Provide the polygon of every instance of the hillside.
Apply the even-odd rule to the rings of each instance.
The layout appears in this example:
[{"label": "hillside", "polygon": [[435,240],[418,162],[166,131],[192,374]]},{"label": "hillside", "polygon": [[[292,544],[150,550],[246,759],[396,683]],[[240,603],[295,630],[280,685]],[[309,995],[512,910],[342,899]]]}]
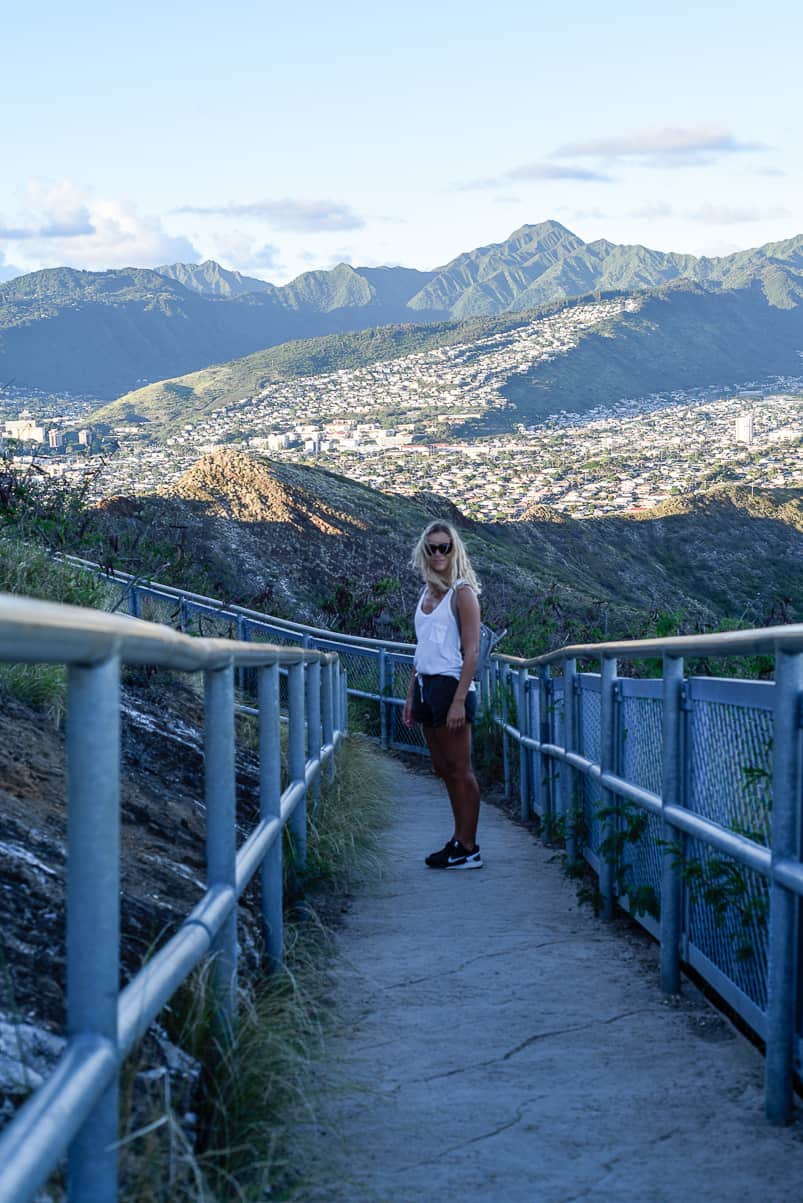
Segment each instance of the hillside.
[{"label": "hillside", "polygon": [[[583,412],[599,405],[615,405],[621,398],[712,384],[722,387],[772,375],[798,375],[803,344],[803,306],[780,308],[771,304],[758,282],[741,290],[719,291],[679,282],[640,295],[629,310],[607,317],[603,304],[589,297],[587,305],[600,304],[600,320],[574,332],[562,349],[529,363],[513,358],[501,369],[497,335],[526,328],[536,332],[541,322],[558,314],[570,315],[580,301],[559,302],[528,313],[475,318],[460,322],[378,327],[371,331],[290,343],[238,360],[135,390],[95,412],[97,422],[144,421],[150,438],[163,438],[189,419],[195,422],[221,407],[242,403],[242,430],[249,429],[249,401],[273,382],[399,359],[398,374],[413,383],[422,369],[421,354],[460,344],[476,365],[485,360],[501,404],[467,423],[462,434],[475,435],[510,429],[520,421],[531,422],[562,410]],[[416,356],[405,369],[404,356]]]},{"label": "hillside", "polygon": [[800,375],[803,344],[803,306],[778,307],[770,302],[758,281],[740,290],[716,291],[680,282],[647,294],[637,312],[625,312],[591,331],[563,355],[512,376],[502,390],[504,396],[516,405],[519,418],[535,419],[563,409],[582,412],[598,405],[612,405],[622,398],[681,389],[691,389],[710,384],[720,387],[735,386],[771,375]]},{"label": "hillside", "polygon": [[[179,552],[179,565],[204,565],[208,588],[222,598],[334,629],[410,637],[410,620],[419,586],[408,564],[410,549],[421,528],[434,516],[452,516],[464,534],[484,585],[483,606],[491,624],[515,626],[522,651],[536,639],[553,646],[601,629],[603,612],[609,634],[638,635],[648,628],[651,613],[677,612],[689,630],[736,618],[747,624],[771,619],[803,620],[803,492],[749,494],[725,489],[668,503],[637,517],[573,520],[542,508],[520,523],[486,525],[468,521],[440,498],[425,495],[414,502],[386,495],[324,470],[252,459],[230,450],[203,457],[170,492],[111,500],[103,504],[100,516],[106,539],[133,548],[144,535],[154,545],[165,539]],[[138,561],[116,558],[120,568],[135,569]]]},{"label": "hillside", "polygon": [[93,420],[98,423],[113,423],[121,421],[147,421],[150,436],[160,437],[182,423],[190,413],[196,419],[221,406],[234,404],[259,392],[274,381],[311,376],[343,369],[352,369],[486,337],[490,334],[519,328],[532,319],[532,315],[512,315],[489,319],[475,319],[465,322],[381,326],[365,331],[290,342],[171,380],[160,381],[128,393],[95,411]]},{"label": "hillside", "polygon": [[375,289],[344,265],[330,273],[309,273],[283,290],[238,291],[220,280],[218,293],[200,292],[186,273],[187,286],[158,272],[132,269],[95,273],[62,268],[33,273],[0,286],[0,378],[44,390],[67,391],[108,400],[145,382],[181,375],[293,339],[358,330],[397,319],[395,307],[371,307]]},{"label": "hillside", "polygon": [[466,252],[430,272],[401,267],[355,268],[342,263],[329,271],[310,271],[281,287],[225,270],[215,263],[166,265],[155,271],[127,269],[96,273],[60,268],[23,275],[0,286],[0,377],[27,386],[112,398],[144,382],[174,377],[286,342],[390,324],[449,321],[519,312],[599,291],[656,289],[683,279],[719,291],[757,286],[770,306],[782,309],[799,305],[803,275],[803,236],[714,259],[659,252],[639,246],[619,246],[602,239],[588,244],[555,221],[521,227],[503,242]]}]

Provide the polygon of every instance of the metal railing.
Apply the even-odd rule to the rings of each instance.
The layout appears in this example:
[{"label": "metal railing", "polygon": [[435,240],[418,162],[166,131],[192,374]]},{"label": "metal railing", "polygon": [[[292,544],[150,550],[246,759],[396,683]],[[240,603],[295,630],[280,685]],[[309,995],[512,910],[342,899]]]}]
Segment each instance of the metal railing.
[{"label": "metal railing", "polygon": [[348,694],[353,706],[361,707],[360,725],[379,738],[383,747],[419,754],[429,755],[420,728],[407,728],[402,724],[401,715],[412,669],[414,644],[345,634],[267,615],[244,607],[117,571],[104,571],[96,563],[67,555],[64,562],[97,574],[121,591],[121,602],[132,616],[140,616],[147,611],[182,631],[198,634],[212,631],[249,642],[265,641],[335,652],[348,676]]},{"label": "metal railing", "polygon": [[[616,901],[660,939],[660,983],[667,994],[678,991],[683,961],[698,971],[766,1043],[766,1113],[771,1122],[784,1123],[791,1117],[794,1075],[801,1061],[803,897],[801,731],[803,707],[803,625],[722,634],[572,646],[527,661],[499,655],[493,665],[495,719],[502,731],[505,786],[509,796],[516,780],[522,818],[534,812],[565,837],[568,861],[584,857],[598,873],[602,912],[610,917]],[[684,676],[684,657],[758,655],[774,655],[775,682]],[[663,664],[662,680],[619,677],[616,662],[659,657]],[[600,673],[578,672],[578,661],[600,661]]]},{"label": "metal railing", "polygon": [[[67,665],[67,1044],[51,1076],[24,1104],[0,1137],[0,1203],[27,1203],[66,1154],[69,1203],[112,1203],[117,1197],[118,1092],[121,1063],[180,984],[203,958],[212,953],[212,987],[217,1027],[225,1040],[236,1026],[237,974],[237,899],[260,868],[264,953],[269,967],[282,963],[282,829],[289,824],[296,867],[305,865],[306,795],[315,787],[324,765],[333,766],[335,749],[347,728],[346,679],[336,654],[304,648],[282,648],[216,638],[195,638],[130,617],[0,595],[0,661]],[[204,741],[207,890],[177,931],[120,992],[120,666],[145,664],[204,675],[205,722]],[[258,701],[260,821],[240,848],[236,848],[235,783],[235,672],[255,674]],[[282,789],[280,734],[280,674],[287,674],[288,780]]]},{"label": "metal railing", "polygon": [[[574,646],[526,661],[495,654],[481,684],[481,698],[502,731],[504,782],[509,796],[517,786],[522,817],[537,813],[551,830],[561,829],[570,863],[582,857],[597,872],[603,912],[610,916],[617,902],[661,941],[661,987],[676,992],[682,963],[697,971],[767,1044],[766,1107],[772,1122],[784,1122],[791,1112],[793,1078],[803,1052],[803,960],[797,942],[803,939],[801,843],[801,720],[803,681],[803,625],[724,634]],[[337,652],[349,669],[348,697],[352,706],[365,704],[382,746],[426,752],[419,730],[402,727],[401,711],[411,671],[413,646],[312,628],[120,573],[105,573],[134,615],[147,603],[183,630],[201,630],[204,623],[247,642],[262,638]],[[775,682],[684,676],[684,657],[765,655],[775,656]],[[663,679],[618,676],[617,660],[661,659]],[[600,673],[578,671],[578,661],[600,661]],[[97,565],[69,557],[71,563],[99,572]]]}]

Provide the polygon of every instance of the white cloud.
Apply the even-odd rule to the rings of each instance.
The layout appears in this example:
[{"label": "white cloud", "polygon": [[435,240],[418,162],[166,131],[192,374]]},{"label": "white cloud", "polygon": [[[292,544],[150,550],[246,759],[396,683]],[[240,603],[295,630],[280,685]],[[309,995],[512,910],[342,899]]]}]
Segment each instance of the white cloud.
[{"label": "white cloud", "polygon": [[687,220],[703,222],[711,226],[757,222],[779,218],[785,218],[790,216],[790,211],[782,207],[772,207],[764,209],[741,206],[732,206],[712,204],[702,204],[698,209],[686,211],[683,215]]},{"label": "white cloud", "polygon": [[671,205],[666,202],[653,202],[646,203],[628,214],[629,217],[636,220],[657,220],[670,218],[674,216],[674,211]]},{"label": "white cloud", "polygon": [[669,219],[704,223],[712,227],[725,225],[760,222],[790,216],[790,210],[779,206],[766,207],[742,205],[731,206],[723,204],[705,203],[695,208],[681,209],[666,202],[651,202],[643,205],[627,214],[630,219],[651,221]]},{"label": "white cloud", "polygon": [[595,158],[608,163],[622,161],[641,166],[664,167],[696,166],[708,164],[723,156],[766,151],[770,148],[764,143],[738,140],[730,131],[715,127],[683,128],[667,127],[662,129],[595,139],[582,140],[561,145],[550,156],[557,159],[578,158]]},{"label": "white cloud", "polygon": [[607,173],[584,167],[551,163],[532,162],[515,166],[495,176],[478,178],[456,185],[453,191],[489,190],[506,186],[513,182],[545,181],[610,182],[611,177]]},{"label": "white cloud", "polygon": [[140,215],[131,203],[117,199],[98,199],[82,192],[71,182],[65,181],[54,186],[38,182],[31,183],[27,189],[23,217],[0,216],[0,242],[15,245],[15,255],[25,260],[25,270],[61,265],[100,270],[117,267],[146,266],[175,261],[197,261],[200,257],[190,240],[182,235],[172,235],[166,231],[160,218]]},{"label": "white cloud", "polygon": [[314,233],[364,228],[366,220],[347,205],[326,200],[305,201],[289,198],[243,203],[232,203],[216,206],[181,206],[175,213],[226,218],[252,218],[266,221],[277,229]]}]

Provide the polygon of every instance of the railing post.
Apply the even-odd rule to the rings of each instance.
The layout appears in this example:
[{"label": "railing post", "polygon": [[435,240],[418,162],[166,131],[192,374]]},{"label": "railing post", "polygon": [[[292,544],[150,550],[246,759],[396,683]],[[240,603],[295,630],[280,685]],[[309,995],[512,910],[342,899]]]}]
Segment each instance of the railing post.
[{"label": "railing post", "polygon": [[[104,1038],[116,1051],[120,944],[120,738],[119,661],[116,656],[96,666],[68,668],[67,753],[67,1038],[88,1034]],[[115,1075],[70,1146],[67,1177],[69,1203],[113,1203],[117,1198],[117,1159],[119,1074]]]},{"label": "railing post", "polygon": [[[289,665],[288,682],[289,741],[289,774],[291,782],[305,783],[305,692],[304,688],[305,664],[301,662]],[[289,821],[293,839],[294,865],[297,872],[302,873],[306,865],[306,795],[297,805]]]},{"label": "railing post", "polygon": [[[334,694],[333,683],[335,666],[330,660],[322,667],[322,738],[324,746],[333,745],[335,725],[334,712]],[[333,781],[335,773],[334,755],[328,761],[325,773],[327,782]]]},{"label": "railing post", "polygon": [[341,669],[341,705],[342,719],[341,728],[344,735],[348,735],[349,728],[348,682],[348,674],[346,669]]},{"label": "railing post", "polygon": [[[575,772],[565,761],[561,766],[560,786],[561,810],[565,826],[565,841],[567,864],[574,865],[577,859],[577,850],[574,791],[575,781]],[[564,752],[575,751],[575,700],[577,678],[575,658],[569,658],[564,661],[563,670],[564,703],[563,716],[563,740]]]},{"label": "railing post", "polygon": [[386,652],[383,647],[379,653],[378,674],[379,711],[380,727],[380,740],[382,748],[388,748],[387,702],[385,696],[387,667],[386,662]]},{"label": "railing post", "polygon": [[187,629],[187,609],[185,600],[182,596],[179,600],[178,621],[179,631],[182,633],[186,633]]},{"label": "railing post", "polygon": [[[528,721],[528,677],[526,668],[521,668],[516,672],[517,688],[517,725],[520,735],[527,735],[529,726]],[[520,815],[521,821],[526,821],[530,818],[528,773],[528,748],[520,741],[519,746],[519,795]]]},{"label": "railing post", "polygon": [[[529,749],[528,768],[530,782],[531,804],[532,810],[540,817],[543,812],[540,772],[540,753],[533,749]],[[528,730],[531,736],[537,739],[539,735],[539,683],[537,677],[530,677],[527,702],[528,712]]]},{"label": "railing post", "polygon": [[[773,878],[770,885],[769,957],[766,1058],[766,1116],[772,1124],[784,1124],[792,1118],[793,1073],[797,975],[796,914],[798,910],[798,897]],[[803,688],[803,653],[788,653],[778,650],[775,660],[773,782],[771,833],[772,864],[785,859],[799,860],[801,853],[801,736],[800,723]]]},{"label": "railing post", "polygon": [[332,691],[332,700],[333,722],[334,731],[339,732],[342,727],[342,713],[341,665],[339,657],[333,664]]},{"label": "railing post", "polygon": [[492,674],[490,665],[487,665],[482,673],[480,682],[478,683],[480,687],[479,708],[482,711],[489,711],[492,700]]},{"label": "railing post", "polygon": [[[237,615],[237,635],[238,641],[247,642],[249,638],[248,620],[242,615]],[[243,693],[246,687],[246,677],[247,669],[243,666],[239,666],[237,672],[237,679],[238,689]]]},{"label": "railing post", "polygon": [[[678,993],[680,986],[680,948],[682,929],[682,876],[678,847],[682,848],[684,837],[664,819],[662,825],[662,838],[663,842],[660,917],[660,945],[661,989],[668,994]],[[684,805],[684,753],[682,699],[684,664],[682,658],[665,654],[663,658],[663,746],[661,799],[663,807]]]},{"label": "railing post", "polygon": [[[310,762],[320,761],[321,733],[321,667],[318,659],[307,663],[306,682],[306,703],[308,746],[307,756]],[[320,800],[320,764],[319,771],[308,790],[308,798],[314,812]]]},{"label": "railing post", "polygon": [[[616,771],[615,686],[617,675],[617,663],[615,659],[603,657],[601,667],[601,768],[603,772]],[[609,814],[602,824],[602,843],[607,843],[609,851],[607,855],[600,853],[599,887],[603,900],[603,914],[606,919],[612,919],[614,910],[615,856],[611,850],[614,844],[617,825],[615,815]],[[609,811],[613,809],[615,798],[609,791],[603,789],[602,794],[605,807]]]},{"label": "railing post", "polygon": [[140,618],[140,598],[139,591],[136,585],[131,585],[127,591],[128,611],[131,616]]},{"label": "railing post", "polygon": [[388,653],[386,668],[387,718],[388,747],[394,747],[394,734],[397,729],[398,723],[397,713],[400,713],[392,701],[395,695],[396,663],[393,653]]},{"label": "railing post", "polygon": [[[539,698],[539,741],[542,745],[551,743],[552,688],[551,671],[548,665],[539,669],[538,676]],[[542,780],[542,815],[545,831],[551,840],[551,826],[554,813],[554,803],[552,783],[552,759],[542,752],[540,756],[540,772]]]},{"label": "railing post", "polygon": [[[506,724],[509,720],[508,696],[510,683],[511,672],[509,664],[505,663],[502,668],[501,679],[501,710],[503,722]],[[511,796],[511,779],[509,746],[510,738],[506,731],[503,731],[503,763],[504,797],[509,800]]]},{"label": "railing post", "polygon": [[[258,669],[260,816],[263,821],[281,817],[281,771],[279,665],[275,663]],[[281,964],[283,953],[283,895],[282,872],[282,838],[280,833],[263,860],[261,868],[261,900],[265,954],[269,968],[275,969]]]},{"label": "railing post", "polygon": [[[224,667],[205,671],[205,784],[207,887],[220,886],[236,887],[235,743],[234,704],[234,666],[230,663]],[[215,1002],[215,1016],[221,1039],[231,1039],[236,1021],[237,979],[237,913],[235,904],[214,940],[211,949],[214,959],[212,982]]]}]

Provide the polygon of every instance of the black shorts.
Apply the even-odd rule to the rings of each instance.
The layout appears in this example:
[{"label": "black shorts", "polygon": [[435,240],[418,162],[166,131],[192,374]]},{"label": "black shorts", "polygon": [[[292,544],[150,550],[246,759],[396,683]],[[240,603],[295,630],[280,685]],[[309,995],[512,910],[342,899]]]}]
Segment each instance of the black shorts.
[{"label": "black shorts", "polygon": [[[458,680],[452,676],[422,674],[417,677],[412,710],[412,717],[414,721],[430,727],[441,727],[446,725],[447,715],[458,685]],[[476,711],[476,690],[472,690],[467,693],[465,704],[466,722],[473,723]]]}]

